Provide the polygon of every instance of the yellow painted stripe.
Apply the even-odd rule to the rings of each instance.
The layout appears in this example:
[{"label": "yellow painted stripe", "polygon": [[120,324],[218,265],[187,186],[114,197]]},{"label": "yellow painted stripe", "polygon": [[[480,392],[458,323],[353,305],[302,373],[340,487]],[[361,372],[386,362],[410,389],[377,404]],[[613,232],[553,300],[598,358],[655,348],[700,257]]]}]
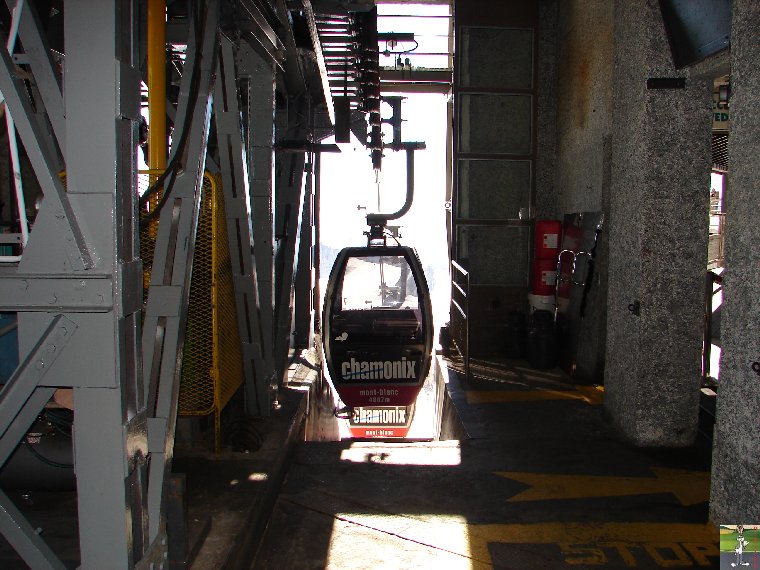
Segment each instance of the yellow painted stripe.
[{"label": "yellow painted stripe", "polygon": [[539,371],[533,368],[529,368],[518,366],[513,366],[514,370],[520,371],[525,373],[534,375],[539,376],[543,378],[562,378],[564,374],[550,371]]},{"label": "yellow painted stripe", "polygon": [[574,386],[574,390],[554,390],[542,389],[526,391],[516,390],[465,391],[468,403],[473,404],[506,403],[541,401],[560,400],[579,400],[584,401],[590,405],[601,405],[603,398],[603,388],[595,386]]}]

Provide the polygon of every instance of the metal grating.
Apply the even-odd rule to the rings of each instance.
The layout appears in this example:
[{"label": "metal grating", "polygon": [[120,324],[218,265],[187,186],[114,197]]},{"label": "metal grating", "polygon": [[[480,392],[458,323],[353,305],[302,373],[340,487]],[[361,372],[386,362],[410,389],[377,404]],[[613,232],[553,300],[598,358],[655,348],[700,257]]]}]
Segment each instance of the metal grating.
[{"label": "metal grating", "polygon": [[[202,416],[214,414],[215,449],[219,450],[221,439],[220,412],[243,382],[243,370],[225,215],[221,178],[206,173],[204,177],[194,255],[187,322],[183,354],[178,407],[178,414],[185,416]],[[149,283],[156,234],[149,228],[141,233],[141,255],[144,261],[145,280]],[[147,175],[141,175],[141,190],[148,185]]]},{"label": "metal grating", "polygon": [[213,242],[212,255],[212,277],[211,300],[213,310],[214,368],[216,376],[216,400],[217,412],[221,411],[244,381],[241,346],[237,318],[233,280],[221,177],[216,175],[214,187],[213,216],[214,222],[211,236],[206,237]]},{"label": "metal grating", "polygon": [[727,172],[729,164],[728,145],[728,134],[720,134],[714,133],[712,136],[712,159],[713,169],[716,170]]},{"label": "metal grating", "polygon": [[193,261],[190,295],[182,363],[178,411],[180,415],[207,415],[215,412],[215,382],[214,357],[215,347],[213,331],[213,293],[212,289],[213,273],[213,252],[214,196],[207,178],[204,178]]}]

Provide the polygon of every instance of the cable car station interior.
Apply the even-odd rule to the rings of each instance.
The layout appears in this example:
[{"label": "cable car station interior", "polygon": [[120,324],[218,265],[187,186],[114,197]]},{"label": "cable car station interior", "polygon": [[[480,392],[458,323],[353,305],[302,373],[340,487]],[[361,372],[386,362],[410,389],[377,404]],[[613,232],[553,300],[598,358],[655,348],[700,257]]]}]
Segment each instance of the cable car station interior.
[{"label": "cable car station interior", "polygon": [[0,127],[0,569],[478,568],[760,568],[760,227],[756,218],[760,180],[760,3],[750,0],[6,0],[1,6]]}]

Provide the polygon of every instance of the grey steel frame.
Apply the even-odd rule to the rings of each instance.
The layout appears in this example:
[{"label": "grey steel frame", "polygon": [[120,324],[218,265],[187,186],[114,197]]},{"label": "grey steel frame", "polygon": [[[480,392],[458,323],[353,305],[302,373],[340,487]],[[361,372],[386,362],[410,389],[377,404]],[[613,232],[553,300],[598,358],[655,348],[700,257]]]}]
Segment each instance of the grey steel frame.
[{"label": "grey steel frame", "polygon": [[[0,393],[0,466],[4,463],[58,387],[73,387],[75,414],[74,430],[81,568],[162,567],[166,553],[165,508],[176,408],[180,352],[187,308],[187,295],[210,115],[210,91],[217,47],[218,1],[207,2],[202,38],[198,103],[188,106],[191,72],[184,75],[177,125],[183,125],[186,112],[192,112],[182,173],[175,180],[171,199],[161,216],[144,330],[141,324],[142,268],[139,251],[136,175],[136,139],[140,110],[140,76],[137,66],[137,3],[133,0],[110,2],[71,0],[65,4],[66,84],[65,120],[60,82],[33,11],[24,11],[19,32],[35,82],[35,108],[8,52],[0,47],[0,85],[45,196],[20,263],[0,267],[0,310],[17,311],[21,363]],[[65,567],[4,493],[0,492],[0,532],[33,569]],[[57,172],[64,156],[66,171],[66,191]],[[195,44],[191,35],[187,68],[191,70]]]},{"label": "grey steel frame", "polygon": [[259,300],[259,283],[252,253],[257,249],[253,237],[248,171],[248,153],[244,143],[240,120],[241,112],[235,69],[236,53],[240,54],[240,46],[222,36],[215,91],[215,119],[227,225],[227,230],[237,311],[237,319],[245,379],[246,408],[249,415],[264,417],[270,413],[270,386],[273,369],[271,350],[265,348],[265,341],[271,337],[265,334]]},{"label": "grey steel frame", "polygon": [[[39,22],[31,9],[22,16],[19,33],[25,52],[16,60],[29,67],[34,83],[27,91],[7,50],[0,48],[0,86],[45,196],[20,263],[0,266],[0,310],[17,311],[21,364],[0,392],[0,468],[58,388],[73,388],[75,415],[74,434],[81,568],[163,568],[167,563],[166,519],[183,343],[195,239],[214,90],[216,122],[228,228],[235,278],[236,299],[245,365],[249,414],[269,415],[272,396],[284,374],[292,315],[292,293],[301,223],[309,223],[309,209],[304,207],[304,184],[310,188],[312,177],[303,178],[305,152],[282,154],[277,186],[278,241],[276,282],[273,219],[275,85],[281,49],[263,56],[244,41],[233,42],[219,35],[219,0],[204,1],[201,21],[188,24],[187,54],[174,121],[172,157],[181,151],[181,166],[163,184],[173,188],[160,213],[147,304],[143,306],[142,261],[140,257],[136,165],[137,134],[140,117],[139,16],[138,0],[107,2],[68,0],[65,17],[65,104],[62,83]],[[0,532],[32,568],[64,568],[61,561],[4,493],[0,492]],[[305,139],[310,128],[310,109],[303,88],[286,83],[291,107],[280,114],[281,139]],[[185,148],[176,148],[186,124],[188,129]],[[58,174],[65,167],[66,189]],[[297,70],[297,54],[287,66]],[[246,93],[243,106],[237,94]]]},{"label": "grey steel frame", "polygon": [[[303,177],[306,158],[306,152],[279,151],[276,158],[278,164],[275,191],[275,226],[276,230],[275,267],[275,334],[274,342],[275,359],[278,382],[282,382],[286,373],[289,351],[294,342],[291,335],[293,312],[295,276],[298,257],[298,248],[300,239],[305,185],[311,183],[311,177]],[[276,139],[278,143],[286,141],[304,141],[308,132],[308,117],[310,112],[308,98],[304,95],[289,97],[287,106],[277,112],[276,124],[281,128]]]},{"label": "grey steel frame", "polygon": [[[274,337],[274,240],[273,221],[274,133],[276,61],[261,55],[248,44],[242,42],[236,47],[236,69],[240,91],[245,94],[243,109],[244,146],[247,150],[247,167],[249,182],[251,219],[254,245],[253,251],[258,291],[262,354],[262,376],[255,389],[246,391],[250,408],[252,393],[259,394],[259,402],[271,404],[278,386],[275,368]],[[269,416],[271,405],[260,407],[261,416]]]},{"label": "grey steel frame", "polygon": [[[148,412],[148,449],[152,456],[148,474],[148,515],[151,542],[158,540],[164,531],[165,485],[169,478],[176,421],[182,351],[189,298],[191,272],[211,114],[212,89],[218,48],[219,1],[212,0],[205,3],[205,21],[196,23],[201,29],[200,62],[196,62],[196,44],[193,32],[189,33],[185,69],[190,70],[197,64],[199,76],[197,94],[192,91],[193,72],[185,72],[182,77],[170,160],[177,152],[183,152],[182,166],[176,176],[170,196],[160,215],[142,338],[143,372],[146,382],[145,405]],[[185,150],[178,148],[186,115],[191,117]]]}]

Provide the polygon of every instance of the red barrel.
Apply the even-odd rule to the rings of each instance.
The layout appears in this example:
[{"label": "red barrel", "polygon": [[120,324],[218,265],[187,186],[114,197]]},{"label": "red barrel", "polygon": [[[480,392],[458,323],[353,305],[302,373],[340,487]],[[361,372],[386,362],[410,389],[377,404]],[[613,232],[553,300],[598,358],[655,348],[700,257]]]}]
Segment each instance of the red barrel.
[{"label": "red barrel", "polygon": [[534,259],[550,259],[556,261],[558,255],[560,251],[562,227],[562,223],[557,220],[536,220],[535,225],[534,252]]},{"label": "red barrel", "polygon": [[548,296],[549,295],[553,296],[555,292],[556,278],[556,261],[552,259],[534,259],[532,263],[532,284],[531,293],[534,295]]}]

